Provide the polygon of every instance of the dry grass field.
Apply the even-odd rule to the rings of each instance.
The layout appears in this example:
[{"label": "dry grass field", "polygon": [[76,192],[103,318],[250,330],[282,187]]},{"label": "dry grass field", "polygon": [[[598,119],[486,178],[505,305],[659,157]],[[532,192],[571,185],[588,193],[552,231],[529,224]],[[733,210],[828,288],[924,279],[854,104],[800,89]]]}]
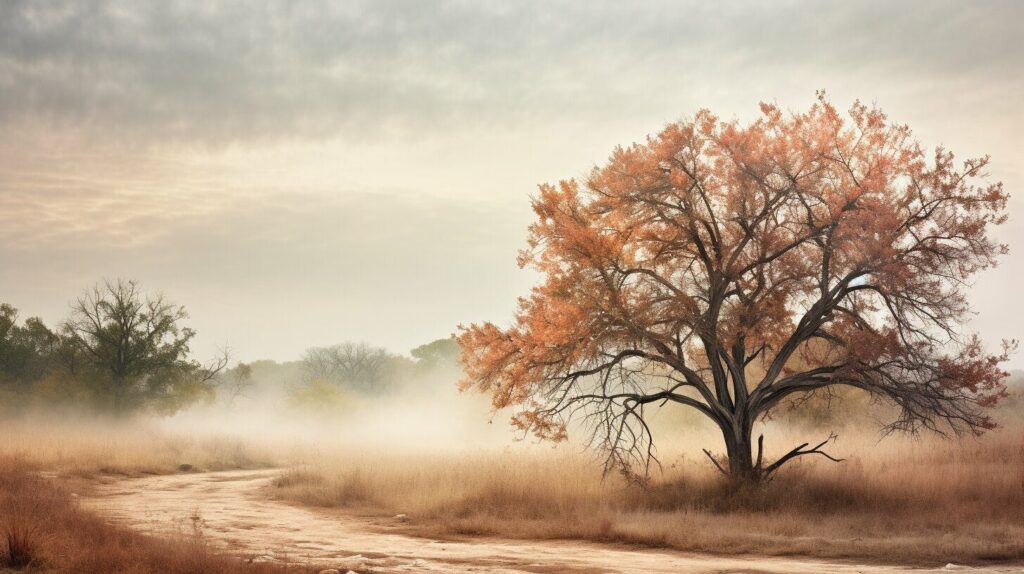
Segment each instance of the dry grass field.
[{"label": "dry grass field", "polygon": [[191,464],[198,470],[220,470],[267,467],[276,463],[281,451],[262,448],[253,442],[219,436],[172,432],[147,423],[135,421],[110,422],[89,418],[75,418],[62,420],[26,418],[0,421],[0,432],[4,438],[0,445],[0,457],[19,460],[26,468],[56,472],[66,475],[88,477],[97,474],[134,475],[177,472],[180,464]]},{"label": "dry grass field", "polygon": [[[273,573],[286,571],[285,566],[247,563],[235,557],[222,556],[208,546],[201,533],[184,524],[181,532],[170,538],[152,538],[115,526],[81,507],[68,485],[87,492],[91,480],[106,475],[130,476],[176,472],[182,461],[191,461],[199,469],[246,468],[270,464],[253,447],[239,441],[220,438],[198,438],[159,431],[150,425],[126,422],[117,424],[76,419],[63,421],[5,421],[0,424],[0,544],[0,571],[73,572],[77,574],[144,573],[168,574]],[[61,481],[47,476],[56,473]]]},{"label": "dry grass field", "polygon": [[59,572],[72,572],[76,574],[209,574],[264,574],[304,571],[275,564],[250,563],[237,557],[221,555],[211,549],[199,531],[192,532],[186,527],[176,536],[165,538],[148,537],[110,524],[100,517],[81,509],[75,496],[57,482],[26,471],[23,459],[0,458],[0,572],[25,571],[36,573]]},{"label": "dry grass field", "polygon": [[492,535],[527,538],[573,538],[728,554],[794,555],[923,564],[978,563],[1024,559],[1024,433],[1005,431],[979,440],[969,439],[960,442],[893,440],[878,446],[865,440],[863,453],[839,464],[809,460],[793,466],[769,484],[734,493],[702,463],[676,466],[643,488],[614,476],[602,480],[593,463],[578,457],[535,454],[480,454],[463,457],[431,456],[395,458],[354,454],[291,470],[277,481],[275,495],[312,505],[347,508],[367,513],[408,514],[410,532],[432,536],[457,535]]},{"label": "dry grass field", "polygon": [[1004,429],[982,438],[964,440],[848,438],[837,446],[848,459],[840,464],[810,459],[790,466],[769,484],[733,493],[699,458],[673,459],[643,487],[617,476],[601,477],[599,465],[570,447],[427,454],[400,454],[321,445],[300,446],[286,441],[253,441],[168,431],[140,423],[103,424],[74,421],[47,424],[0,422],[0,549],[3,565],[33,562],[32,571],[117,572],[235,572],[250,566],[210,551],[201,537],[186,530],[172,539],[152,539],[114,527],[78,507],[66,485],[86,494],[91,483],[120,477],[179,472],[179,464],[190,463],[195,471],[279,467],[287,468],[266,495],[310,506],[335,508],[359,516],[409,516],[401,528],[406,533],[440,538],[486,536],[531,539],[578,539],[722,554],[742,554],[849,559],[865,562],[940,565],[950,562],[975,564],[1024,561],[1024,431]]}]

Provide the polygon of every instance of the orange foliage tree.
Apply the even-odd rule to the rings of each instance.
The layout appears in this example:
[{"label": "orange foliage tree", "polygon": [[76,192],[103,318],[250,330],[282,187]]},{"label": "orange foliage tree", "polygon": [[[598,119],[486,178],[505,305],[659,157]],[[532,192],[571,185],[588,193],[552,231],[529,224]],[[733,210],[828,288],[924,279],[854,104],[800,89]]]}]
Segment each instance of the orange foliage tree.
[{"label": "orange foliage tree", "polygon": [[769,477],[786,462],[808,453],[831,457],[818,446],[799,445],[769,463],[764,455],[763,434],[753,445],[753,425],[782,400],[841,385],[858,388],[897,405],[899,414],[885,430],[979,433],[993,425],[984,409],[1005,395],[1003,362],[1011,342],[997,355],[987,354],[977,336],[963,331],[969,308],[964,289],[974,274],[994,264],[1007,249],[989,236],[992,225],[1004,222],[1007,199],[1001,184],[985,181],[988,157],[957,162],[945,148],[927,154],[904,125],[893,124],[880,110],[857,103],[843,115],[820,93],[817,102],[804,113],[784,113],[774,105],[761,104],[761,117],[748,125],[723,121],[704,109],[691,120],[671,124],[645,143],[615,149],[605,166],[594,168],[585,180],[540,186],[527,250],[521,252],[520,265],[538,268],[545,278],[520,304],[513,326],[503,329],[489,322],[460,328],[459,341],[467,377],[463,384],[492,394],[494,408],[515,408],[514,425],[545,439],[564,439],[568,421],[580,416],[608,454],[608,467],[645,473],[654,456],[649,409],[673,404],[699,411],[721,429],[727,456],[710,459],[729,476],[752,481]]}]

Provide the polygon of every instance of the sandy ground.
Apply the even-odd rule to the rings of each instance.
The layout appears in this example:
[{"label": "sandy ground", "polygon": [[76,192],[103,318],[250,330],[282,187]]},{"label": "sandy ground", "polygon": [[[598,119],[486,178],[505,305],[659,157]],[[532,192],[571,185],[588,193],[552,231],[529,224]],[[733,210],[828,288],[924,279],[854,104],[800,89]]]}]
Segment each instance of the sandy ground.
[{"label": "sandy ground", "polygon": [[333,568],[380,572],[472,572],[527,573],[577,572],[600,573],[820,573],[942,572],[959,571],[982,572],[1024,572],[1015,567],[981,569],[950,566],[934,570],[895,566],[863,565],[797,558],[753,557],[725,557],[666,551],[636,549],[572,541],[526,541],[477,538],[466,541],[433,540],[393,533],[367,519],[303,508],[270,499],[263,490],[279,471],[266,470],[173,475],[120,480],[99,486],[82,504],[101,512],[116,522],[142,531],[164,535],[199,531],[212,544],[257,560],[276,560]]}]

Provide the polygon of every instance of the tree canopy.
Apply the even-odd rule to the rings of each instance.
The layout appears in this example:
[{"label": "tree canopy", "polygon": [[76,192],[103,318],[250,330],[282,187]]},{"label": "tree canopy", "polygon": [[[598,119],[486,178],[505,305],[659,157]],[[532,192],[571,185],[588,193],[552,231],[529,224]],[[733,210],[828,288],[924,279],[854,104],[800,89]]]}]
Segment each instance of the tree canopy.
[{"label": "tree canopy", "polygon": [[410,351],[411,356],[418,361],[425,368],[430,369],[442,366],[456,365],[459,354],[459,346],[454,338],[449,337],[435,340],[417,347]]},{"label": "tree canopy", "polygon": [[131,411],[146,406],[172,411],[203,396],[211,396],[213,378],[227,365],[227,356],[220,357],[207,367],[189,358],[189,345],[196,332],[181,324],[189,316],[183,307],[169,302],[161,295],[144,295],[134,281],[103,282],[86,291],[73,305],[71,315],[63,325],[70,341],[82,353],[84,365],[104,374],[109,387],[113,410],[120,412]]},{"label": "tree canopy", "polygon": [[992,226],[1004,222],[1007,196],[1000,183],[986,181],[987,156],[958,162],[944,147],[926,152],[906,126],[891,122],[881,110],[857,102],[843,115],[822,95],[805,113],[785,113],[772,104],[761,104],[761,117],[748,124],[721,120],[705,109],[641,143],[615,149],[608,161],[583,179],[542,185],[532,203],[536,216],[519,263],[540,270],[544,280],[521,300],[514,324],[505,329],[488,322],[464,327],[459,336],[467,377],[464,384],[491,393],[495,408],[515,408],[514,424],[543,438],[562,439],[573,416],[585,417],[614,467],[645,468],[655,454],[645,414],[652,407],[672,405],[698,410],[722,430],[727,462],[712,461],[734,477],[761,479],[799,455],[824,453],[823,444],[798,446],[767,462],[761,436],[753,452],[752,426],[782,400],[840,386],[855,387],[898,406],[898,414],[885,430],[979,432],[993,426],[984,409],[1004,395],[1003,352],[988,354],[979,338],[963,328],[970,309],[965,291],[975,274],[993,265],[1006,248],[989,235]]}]

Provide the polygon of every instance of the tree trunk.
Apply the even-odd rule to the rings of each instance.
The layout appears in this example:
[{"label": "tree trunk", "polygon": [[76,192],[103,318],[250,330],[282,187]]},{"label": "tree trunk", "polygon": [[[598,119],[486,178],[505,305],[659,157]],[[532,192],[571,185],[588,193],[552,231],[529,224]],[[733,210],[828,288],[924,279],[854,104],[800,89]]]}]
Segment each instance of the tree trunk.
[{"label": "tree trunk", "polygon": [[759,470],[756,463],[753,459],[753,453],[751,437],[751,430],[741,423],[732,428],[723,430],[728,460],[728,474],[731,479],[740,482],[753,482],[759,479]]}]

